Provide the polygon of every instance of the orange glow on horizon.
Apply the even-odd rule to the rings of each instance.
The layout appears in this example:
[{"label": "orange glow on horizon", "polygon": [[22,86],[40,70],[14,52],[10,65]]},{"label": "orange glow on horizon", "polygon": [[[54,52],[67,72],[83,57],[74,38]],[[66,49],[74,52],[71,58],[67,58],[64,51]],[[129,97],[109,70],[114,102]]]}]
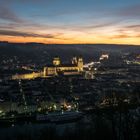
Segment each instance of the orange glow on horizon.
[{"label": "orange glow on horizon", "polygon": [[134,37],[128,38],[130,37],[126,38],[128,37],[125,38],[125,36],[121,38],[121,35],[120,38],[118,37],[115,38],[115,35],[114,37],[110,36],[94,36],[86,35],[88,36],[83,35],[75,37],[75,34],[72,38],[72,34],[69,38],[64,36],[60,38],[50,38],[34,37],[22,37],[6,36],[0,36],[0,41],[6,41],[16,43],[23,43],[34,42],[38,43],[53,44],[127,44],[136,45],[140,45],[140,40],[139,42],[140,38],[138,37]]}]

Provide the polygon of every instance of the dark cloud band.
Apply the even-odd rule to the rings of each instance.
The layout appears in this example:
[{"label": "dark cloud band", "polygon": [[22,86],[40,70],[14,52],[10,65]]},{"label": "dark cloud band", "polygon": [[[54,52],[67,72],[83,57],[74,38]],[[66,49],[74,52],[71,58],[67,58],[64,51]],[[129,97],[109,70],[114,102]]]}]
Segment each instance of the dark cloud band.
[{"label": "dark cloud band", "polygon": [[35,37],[48,38],[54,38],[58,35],[48,34],[42,35],[38,34],[23,32],[18,31],[6,30],[0,30],[0,35],[8,36],[12,36],[25,37]]}]

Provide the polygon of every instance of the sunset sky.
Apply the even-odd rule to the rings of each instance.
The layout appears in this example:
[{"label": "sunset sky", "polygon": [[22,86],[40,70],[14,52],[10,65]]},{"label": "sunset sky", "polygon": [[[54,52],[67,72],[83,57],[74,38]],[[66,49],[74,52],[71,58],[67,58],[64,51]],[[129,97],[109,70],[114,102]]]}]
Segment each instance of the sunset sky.
[{"label": "sunset sky", "polygon": [[91,43],[95,44],[100,43],[113,44],[135,44],[140,45],[140,0],[0,0],[0,41],[19,42],[30,42],[55,43],[55,44],[62,43]]}]

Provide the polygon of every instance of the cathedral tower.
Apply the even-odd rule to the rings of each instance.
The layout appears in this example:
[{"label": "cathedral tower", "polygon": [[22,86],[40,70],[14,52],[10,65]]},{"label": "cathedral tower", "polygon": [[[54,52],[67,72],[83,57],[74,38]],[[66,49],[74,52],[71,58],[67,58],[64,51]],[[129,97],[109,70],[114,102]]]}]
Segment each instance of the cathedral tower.
[{"label": "cathedral tower", "polygon": [[53,60],[53,64],[54,66],[58,66],[62,63],[61,62],[59,57],[55,57]]},{"label": "cathedral tower", "polygon": [[78,60],[78,64],[77,62],[78,69],[79,71],[83,71],[83,58],[81,56]]}]

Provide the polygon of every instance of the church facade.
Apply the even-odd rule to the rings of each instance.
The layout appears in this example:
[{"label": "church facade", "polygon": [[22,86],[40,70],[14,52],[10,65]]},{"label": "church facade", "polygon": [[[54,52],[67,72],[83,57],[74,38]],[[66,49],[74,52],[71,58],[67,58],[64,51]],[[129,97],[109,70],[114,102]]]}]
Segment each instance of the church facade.
[{"label": "church facade", "polygon": [[77,74],[81,74],[79,73],[83,72],[83,60],[80,56],[79,58],[75,57],[73,58],[70,64],[62,64],[60,59],[59,57],[55,57],[53,60],[52,65],[47,65],[49,66],[44,67],[44,77],[51,76],[60,75],[58,74],[70,75],[75,74],[73,75]]},{"label": "church facade", "polygon": [[40,77],[45,77],[45,78],[53,76],[56,76],[61,74],[66,75],[78,75],[82,73],[83,71],[83,61],[82,57],[76,58],[78,57],[74,57],[71,62],[70,64],[62,64],[60,59],[59,57],[55,57],[53,60],[52,64],[50,65],[45,66],[43,70],[43,71],[38,72],[34,72],[27,74],[17,74],[12,76],[11,79],[15,80],[16,79],[32,79]]}]

